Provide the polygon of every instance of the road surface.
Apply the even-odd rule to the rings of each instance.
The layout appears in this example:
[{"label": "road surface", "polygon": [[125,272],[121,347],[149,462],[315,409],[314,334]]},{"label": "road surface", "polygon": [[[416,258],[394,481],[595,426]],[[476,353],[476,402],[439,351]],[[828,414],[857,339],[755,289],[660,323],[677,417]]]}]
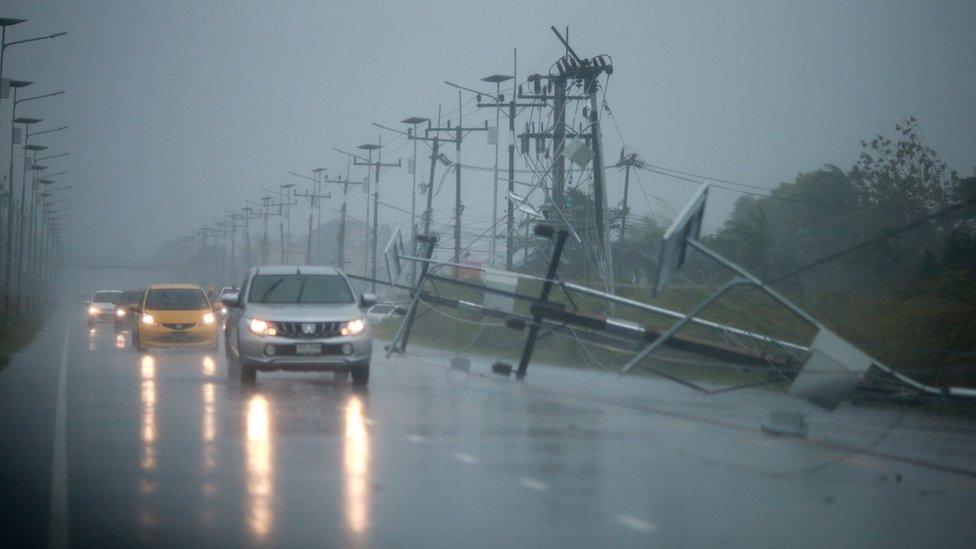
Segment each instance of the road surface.
[{"label": "road surface", "polygon": [[[533,366],[525,382],[490,375],[488,359],[473,358],[470,373],[450,369],[447,353],[415,347],[413,355],[386,360],[377,352],[368,391],[358,391],[330,374],[262,374],[252,390],[227,379],[223,354],[168,351],[141,356],[109,324],[88,330],[81,307],[64,306],[36,340],[0,373],[0,533],[6,545],[237,545],[433,547],[864,546],[963,546],[976,537],[976,428],[960,421],[892,410],[845,406],[831,415],[769,391],[743,391],[705,398],[666,381],[566,368]],[[809,440],[766,436],[758,428],[765,415],[776,406],[790,406],[809,414]]]}]

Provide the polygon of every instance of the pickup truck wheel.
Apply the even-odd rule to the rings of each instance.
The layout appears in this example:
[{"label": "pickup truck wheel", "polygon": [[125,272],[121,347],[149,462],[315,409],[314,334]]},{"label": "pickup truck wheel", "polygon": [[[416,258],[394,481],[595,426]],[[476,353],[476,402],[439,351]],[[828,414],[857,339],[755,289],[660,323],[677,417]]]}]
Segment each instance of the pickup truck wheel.
[{"label": "pickup truck wheel", "polygon": [[355,366],[350,369],[353,385],[361,387],[367,385],[369,380],[369,365],[368,364],[361,366]]}]

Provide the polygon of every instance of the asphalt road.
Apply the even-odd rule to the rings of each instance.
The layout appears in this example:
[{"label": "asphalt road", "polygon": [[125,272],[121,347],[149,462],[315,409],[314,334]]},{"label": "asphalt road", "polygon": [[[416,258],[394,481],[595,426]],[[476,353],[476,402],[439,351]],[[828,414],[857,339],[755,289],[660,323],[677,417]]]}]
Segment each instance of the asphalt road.
[{"label": "asphalt road", "polygon": [[[0,535],[5,545],[128,545],[132,544],[435,547],[782,546],[963,546],[976,537],[976,428],[959,421],[891,410],[846,406],[831,415],[769,391],[743,391],[706,398],[662,380],[535,365],[524,382],[490,375],[487,359],[473,359],[470,373],[451,370],[445,353],[415,347],[411,356],[385,360],[376,353],[369,391],[358,391],[330,374],[262,374],[252,390],[228,380],[223,355],[175,351],[140,355],[108,324],[89,331],[80,309],[64,307],[34,343],[0,373]],[[760,420],[777,405],[806,411],[812,427],[809,440],[771,437],[759,431]]]}]

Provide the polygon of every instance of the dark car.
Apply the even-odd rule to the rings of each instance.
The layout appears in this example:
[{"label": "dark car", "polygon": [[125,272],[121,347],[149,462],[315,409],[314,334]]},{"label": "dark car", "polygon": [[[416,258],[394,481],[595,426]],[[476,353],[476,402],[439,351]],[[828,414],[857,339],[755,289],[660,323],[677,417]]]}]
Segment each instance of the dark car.
[{"label": "dark car", "polygon": [[130,310],[130,305],[141,303],[145,290],[125,290],[116,306],[114,313],[114,326],[116,331],[122,331],[130,329],[133,325],[133,320],[137,315]]}]

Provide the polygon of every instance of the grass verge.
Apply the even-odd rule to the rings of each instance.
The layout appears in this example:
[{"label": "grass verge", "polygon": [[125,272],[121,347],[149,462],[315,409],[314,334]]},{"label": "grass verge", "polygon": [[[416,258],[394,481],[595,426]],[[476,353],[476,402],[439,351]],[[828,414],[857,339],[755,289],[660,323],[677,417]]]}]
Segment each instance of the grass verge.
[{"label": "grass verge", "polygon": [[12,319],[0,321],[0,369],[5,368],[13,355],[32,341],[38,332],[42,329],[48,318],[48,314],[37,312]]}]

